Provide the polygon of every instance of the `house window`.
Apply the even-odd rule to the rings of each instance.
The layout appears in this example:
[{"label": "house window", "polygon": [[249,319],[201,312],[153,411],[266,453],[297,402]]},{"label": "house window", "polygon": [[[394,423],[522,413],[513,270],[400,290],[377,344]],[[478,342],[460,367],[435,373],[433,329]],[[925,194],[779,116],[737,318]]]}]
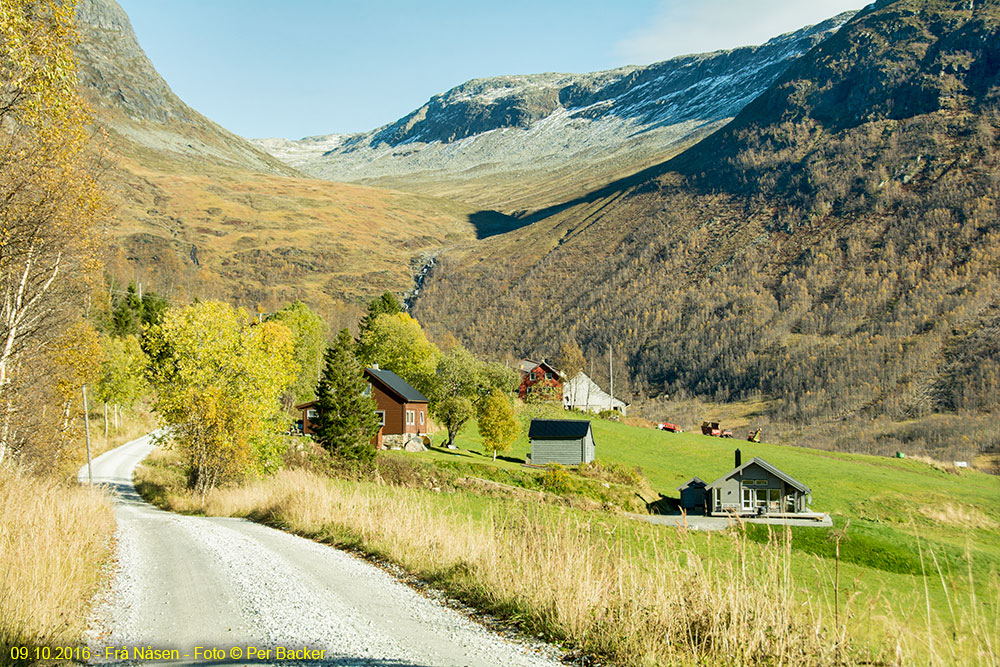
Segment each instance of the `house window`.
[{"label": "house window", "polygon": [[758,486],[767,486],[768,482],[765,478],[764,480],[753,480],[752,483]]},{"label": "house window", "polygon": [[532,381],[536,381],[537,379],[537,373],[535,372],[531,372],[529,375],[530,380]]},{"label": "house window", "polygon": [[306,410],[307,417],[308,419],[313,420],[318,418],[318,411],[315,409],[310,408]]},{"label": "house window", "polygon": [[369,383],[365,388],[362,393],[362,395],[367,397],[372,395],[372,387]]},{"label": "house window", "polygon": [[545,379],[547,380],[551,380],[553,376],[552,373],[548,372],[546,372],[545,375]]},{"label": "house window", "polygon": [[419,412],[419,422],[422,427],[425,423],[425,414],[423,410],[422,410],[420,411]]},{"label": "house window", "polygon": [[753,505],[753,496],[754,492],[750,489],[744,488],[742,492],[742,503],[743,509],[748,510],[752,509]]},{"label": "house window", "polygon": [[379,410],[375,412],[379,420],[379,425],[384,427],[385,423],[385,411]]},{"label": "house window", "polygon": [[411,425],[415,424],[415,411],[411,410],[406,410],[406,424]]}]

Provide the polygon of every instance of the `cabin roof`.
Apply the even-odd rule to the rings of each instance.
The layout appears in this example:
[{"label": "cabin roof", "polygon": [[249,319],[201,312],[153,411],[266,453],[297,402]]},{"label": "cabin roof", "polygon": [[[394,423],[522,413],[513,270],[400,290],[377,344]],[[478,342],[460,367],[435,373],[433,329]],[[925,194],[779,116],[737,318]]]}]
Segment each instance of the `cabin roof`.
[{"label": "cabin roof", "polygon": [[540,361],[536,361],[529,359],[523,359],[518,366],[522,373],[529,373],[539,367],[541,367],[552,373],[557,377],[561,378],[562,374],[560,371],[544,360]]},{"label": "cabin roof", "polygon": [[585,437],[590,430],[590,421],[586,420],[542,419],[532,419],[528,435],[529,439],[579,439]]},{"label": "cabin roof", "polygon": [[753,457],[745,463],[722,476],[706,486],[706,488],[712,488],[722,483],[735,475],[742,473],[743,470],[752,465],[756,465],[782,480],[787,484],[806,494],[811,493],[811,489],[764,460],[757,457]]},{"label": "cabin roof", "polygon": [[398,375],[391,371],[366,367],[365,372],[376,380],[386,388],[406,402],[423,403],[429,402],[427,398]]},{"label": "cabin roof", "polygon": [[692,486],[699,486],[703,488],[707,486],[706,482],[695,476],[683,483],[681,486],[677,487],[676,491],[682,491]]}]

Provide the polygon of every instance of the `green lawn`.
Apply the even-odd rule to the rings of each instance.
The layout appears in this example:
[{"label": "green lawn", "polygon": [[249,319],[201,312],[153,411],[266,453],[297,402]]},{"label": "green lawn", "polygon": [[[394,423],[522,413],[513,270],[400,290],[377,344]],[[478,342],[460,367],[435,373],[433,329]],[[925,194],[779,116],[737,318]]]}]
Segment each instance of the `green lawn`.
[{"label": "green lawn", "polygon": [[[886,594],[902,608],[924,607],[923,571],[933,584],[927,592],[937,610],[948,610],[947,594],[969,589],[970,570],[977,589],[991,590],[1000,569],[1000,478],[973,471],[947,472],[920,462],[708,437],[693,433],[674,434],[592,418],[597,460],[640,468],[655,492],[677,498],[676,487],[694,475],[710,482],[734,468],[734,450],[740,447],[744,461],[753,456],[761,457],[812,488],[812,509],[831,513],[838,530],[850,522],[846,538],[841,544],[841,582],[845,593]],[[435,449],[415,456],[422,460],[492,478],[505,477],[508,483],[530,487],[534,472],[509,459],[522,460],[530,449],[525,430],[531,413],[564,418],[586,418],[572,413],[548,413],[537,408],[522,412],[523,431],[511,450],[494,463],[482,447],[475,422],[468,424],[456,441],[459,450]],[[797,581],[830,589],[835,546],[828,529],[806,527],[792,529]],[[749,526],[748,537],[759,542],[769,540],[768,526]],[[650,541],[647,529],[635,529],[637,544]],[[949,592],[941,586],[942,574]]]}]

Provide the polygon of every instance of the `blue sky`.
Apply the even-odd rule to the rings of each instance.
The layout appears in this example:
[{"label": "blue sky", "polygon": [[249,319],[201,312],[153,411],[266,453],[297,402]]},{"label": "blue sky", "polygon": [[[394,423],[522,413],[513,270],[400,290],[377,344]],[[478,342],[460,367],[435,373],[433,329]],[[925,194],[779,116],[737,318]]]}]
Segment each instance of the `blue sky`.
[{"label": "blue sky", "polygon": [[230,130],[247,137],[299,137],[326,133],[366,131],[394,120],[423,104],[430,97],[472,78],[507,74],[596,71],[631,64],[647,64],[678,55],[752,44],[867,4],[856,0],[628,0],[624,3],[599,0],[506,1],[490,3],[447,0],[118,0],[130,17],[140,43],[162,76],[185,102]]}]

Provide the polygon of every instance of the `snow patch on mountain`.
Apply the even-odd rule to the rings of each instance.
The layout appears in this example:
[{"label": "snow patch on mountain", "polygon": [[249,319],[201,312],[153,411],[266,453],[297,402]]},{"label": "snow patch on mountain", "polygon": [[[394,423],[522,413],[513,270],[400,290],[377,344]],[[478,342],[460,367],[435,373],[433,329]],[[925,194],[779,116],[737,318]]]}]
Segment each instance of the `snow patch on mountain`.
[{"label": "snow patch on mountain", "polygon": [[259,139],[256,144],[278,158],[314,176],[331,180],[377,182],[381,179],[408,179],[413,182],[482,178],[494,174],[552,169],[570,163],[660,155],[735,115],[786,70],[790,63],[841,27],[855,13],[847,12],[820,24],[774,38],[763,45],[677,58],[647,66],[632,66],[585,74],[550,73],[474,79],[435,97],[407,116],[370,132],[350,135],[334,134],[297,140]]}]

